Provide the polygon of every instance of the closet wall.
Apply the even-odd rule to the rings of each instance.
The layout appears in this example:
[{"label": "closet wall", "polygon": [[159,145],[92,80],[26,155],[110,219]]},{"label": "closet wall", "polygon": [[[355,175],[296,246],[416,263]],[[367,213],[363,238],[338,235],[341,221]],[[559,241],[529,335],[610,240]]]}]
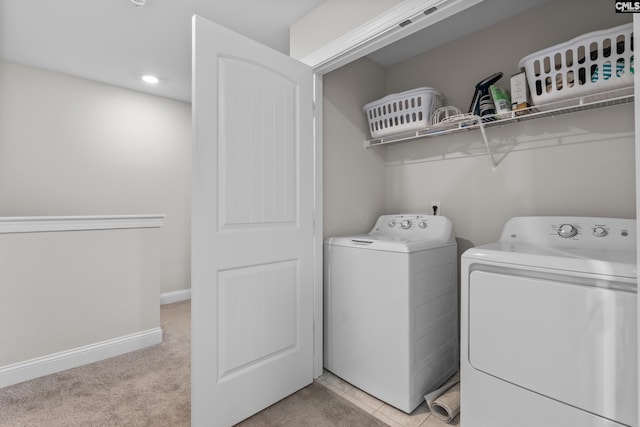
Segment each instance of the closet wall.
[{"label": "closet wall", "polygon": [[354,62],[325,76],[324,82],[323,117],[323,161],[324,165],[323,178],[323,199],[324,237],[359,232],[368,232],[380,213],[385,210],[386,179],[386,167],[375,152],[364,150],[363,142],[366,137],[367,121],[361,107],[369,100],[374,92],[378,98],[384,96],[385,69],[365,58]]},{"label": "closet wall", "polygon": [[[325,237],[340,232],[364,232],[374,222],[364,225],[360,217],[337,216],[346,201],[358,197],[369,200],[366,208],[375,208],[380,192],[384,193],[384,203],[379,210],[369,212],[371,219],[383,213],[428,212],[431,200],[441,201],[442,213],[452,219],[461,248],[496,240],[505,221],[516,215],[566,215],[635,217],[635,182],[633,104],[628,104],[488,129],[487,133],[492,145],[498,149],[498,166],[494,172],[478,131],[428,139],[391,146],[365,149],[355,131],[347,128],[357,120],[333,121],[330,115],[324,116],[325,149],[335,150],[333,157],[325,157],[324,166],[325,180],[348,181],[361,172],[376,177],[351,186],[325,186]],[[476,82],[497,71],[502,71],[505,76],[498,84],[508,88],[510,75],[516,72],[519,60],[530,53],[590,31],[607,28],[631,21],[630,15],[616,14],[612,4],[595,0],[588,1],[564,0],[550,2],[493,26],[386,69],[365,59],[324,76],[325,101],[343,117],[364,117],[361,106],[385,94],[425,86],[437,88],[447,96],[449,103],[467,111]],[[350,88],[369,69],[384,75],[382,86],[370,85],[370,96],[364,96],[365,88],[359,88],[357,97],[363,102],[348,101]],[[337,163],[340,147],[350,147],[349,161]],[[371,163],[367,167],[357,166],[357,159],[366,159]],[[330,98],[336,92],[342,96]],[[377,176],[381,170],[385,178]]]},{"label": "closet wall", "polygon": [[[503,223],[513,215],[562,215],[605,216],[635,218],[635,182],[633,104],[627,104],[486,130],[491,143],[505,154],[495,156],[500,162],[494,173],[487,156],[465,156],[465,152],[481,145],[479,132],[455,135],[388,148],[387,159],[396,164],[387,168],[386,208],[390,211],[416,211],[431,200],[441,200],[443,212],[453,220],[457,235],[477,245],[497,239]],[[451,104],[467,112],[475,83],[498,70],[506,75],[497,84],[509,88],[509,76],[518,71],[518,61],[528,54],[593,30],[605,29],[632,21],[630,15],[616,14],[612,4],[596,1],[563,0],[549,3],[387,69],[385,83],[386,92],[396,92],[422,86],[431,86],[443,91]]]}]

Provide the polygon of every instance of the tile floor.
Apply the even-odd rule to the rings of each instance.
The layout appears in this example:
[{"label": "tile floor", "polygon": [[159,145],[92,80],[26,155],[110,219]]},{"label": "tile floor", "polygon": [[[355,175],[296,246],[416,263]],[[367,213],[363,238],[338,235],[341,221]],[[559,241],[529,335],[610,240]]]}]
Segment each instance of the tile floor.
[{"label": "tile floor", "polygon": [[340,378],[325,370],[322,376],[317,379],[318,383],[328,388],[377,418],[392,427],[445,427],[450,426],[459,427],[460,415],[454,419],[451,424],[447,424],[431,414],[425,402],[424,402],[409,415],[381,401],[346,382]]}]

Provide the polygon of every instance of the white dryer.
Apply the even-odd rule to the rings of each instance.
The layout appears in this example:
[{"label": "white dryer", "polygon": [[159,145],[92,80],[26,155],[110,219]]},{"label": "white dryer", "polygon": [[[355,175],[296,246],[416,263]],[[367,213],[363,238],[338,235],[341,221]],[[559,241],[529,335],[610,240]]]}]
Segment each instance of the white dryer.
[{"label": "white dryer", "polygon": [[498,242],[470,249],[463,254],[461,261],[461,421],[463,427],[605,427],[637,425],[637,308],[636,225],[635,220],[575,217],[518,217],[507,221]]},{"label": "white dryer", "polygon": [[423,401],[425,393],[438,386],[458,370],[457,248],[450,221],[442,216],[416,215],[385,215],[380,217],[369,234],[328,238],[324,246],[324,364],[326,369],[366,392],[406,412],[411,412]]}]

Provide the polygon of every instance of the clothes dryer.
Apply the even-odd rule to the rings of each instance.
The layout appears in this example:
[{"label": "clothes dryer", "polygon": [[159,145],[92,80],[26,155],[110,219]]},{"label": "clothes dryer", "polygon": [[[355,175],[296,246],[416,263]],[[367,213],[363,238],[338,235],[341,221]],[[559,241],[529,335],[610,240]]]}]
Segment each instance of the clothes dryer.
[{"label": "clothes dryer", "polygon": [[385,215],[380,217],[369,234],[328,238],[324,245],[324,364],[326,369],[366,392],[406,412],[410,412],[422,402],[425,394],[445,381],[458,370],[457,248],[450,220],[442,216],[416,215]]},{"label": "clothes dryer", "polygon": [[637,426],[637,310],[636,225],[635,220],[575,217],[519,217],[507,221],[498,242],[469,249],[461,257],[461,421],[463,427],[564,427],[569,426],[592,427]]}]

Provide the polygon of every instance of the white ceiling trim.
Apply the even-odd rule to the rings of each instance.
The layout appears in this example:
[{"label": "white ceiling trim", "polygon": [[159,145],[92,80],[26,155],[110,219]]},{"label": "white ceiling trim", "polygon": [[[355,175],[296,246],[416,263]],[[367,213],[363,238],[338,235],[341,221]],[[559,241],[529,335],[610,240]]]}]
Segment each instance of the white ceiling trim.
[{"label": "white ceiling trim", "polygon": [[[312,67],[317,74],[325,74],[418,31],[483,1],[484,0],[406,0],[391,9],[387,12],[350,32],[301,59],[302,62]],[[423,12],[435,7],[434,12],[427,15]],[[412,21],[409,25],[400,26],[408,20]]]}]

